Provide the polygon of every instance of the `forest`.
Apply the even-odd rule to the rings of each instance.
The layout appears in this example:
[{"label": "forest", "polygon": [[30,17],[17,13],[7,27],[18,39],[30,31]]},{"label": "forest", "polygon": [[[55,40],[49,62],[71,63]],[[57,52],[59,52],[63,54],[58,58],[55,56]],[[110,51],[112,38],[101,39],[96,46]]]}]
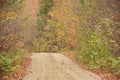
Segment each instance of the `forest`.
[{"label": "forest", "polygon": [[[17,71],[21,69],[21,65],[23,64],[26,57],[32,53],[44,52],[53,53],[67,53],[67,55],[71,55],[77,62],[79,64],[81,64],[88,70],[98,74],[105,74],[106,76],[106,80],[119,80],[120,78],[120,0],[37,0],[39,8],[33,8],[34,10],[33,11],[30,2],[31,0],[0,0],[0,80],[11,80],[7,78],[10,77]],[[30,57],[27,58],[30,59]]]}]

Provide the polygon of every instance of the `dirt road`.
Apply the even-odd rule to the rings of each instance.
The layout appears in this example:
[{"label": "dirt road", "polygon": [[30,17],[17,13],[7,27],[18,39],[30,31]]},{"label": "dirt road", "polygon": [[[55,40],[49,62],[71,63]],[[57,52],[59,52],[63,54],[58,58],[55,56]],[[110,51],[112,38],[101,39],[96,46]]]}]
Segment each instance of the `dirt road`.
[{"label": "dirt road", "polygon": [[28,71],[26,76],[25,76],[23,80],[101,80],[100,77],[95,74],[92,73],[81,68],[76,64],[70,60],[70,59],[63,55],[58,53],[34,53],[32,57],[32,62],[30,66],[29,66],[27,71]]}]

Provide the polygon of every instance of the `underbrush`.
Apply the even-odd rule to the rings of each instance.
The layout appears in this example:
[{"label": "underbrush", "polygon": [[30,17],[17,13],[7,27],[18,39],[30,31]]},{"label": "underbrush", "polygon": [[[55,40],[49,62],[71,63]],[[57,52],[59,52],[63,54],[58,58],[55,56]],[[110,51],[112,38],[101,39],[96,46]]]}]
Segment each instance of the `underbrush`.
[{"label": "underbrush", "polygon": [[29,48],[29,51],[32,43],[32,40],[33,36],[30,36],[34,34],[32,33],[31,32],[33,31],[31,27],[31,26],[33,27],[32,21],[29,20],[32,20],[28,17],[31,15],[27,12],[29,11],[27,7],[28,7],[27,4],[28,3],[27,0],[0,0],[0,80],[5,76],[10,76],[20,68],[24,58],[25,58],[25,56],[28,51]]},{"label": "underbrush", "polygon": [[11,75],[17,70],[20,68],[20,63],[21,65],[22,61],[24,58],[26,51],[27,50],[21,49],[12,49],[10,50],[6,53],[1,53],[0,56],[0,78],[2,78],[7,75],[7,76]]},{"label": "underbrush", "polygon": [[[86,64],[89,68],[89,69],[93,70],[95,69],[99,69],[104,73],[109,74],[107,75],[112,74],[116,75],[116,77],[120,78],[120,54],[119,56],[120,46],[119,41],[120,37],[119,35],[120,29],[117,27],[120,26],[119,21],[118,23],[119,19],[117,16],[117,10],[119,5],[116,4],[120,1],[114,0],[116,1],[110,0],[109,1],[107,0],[102,1],[96,0],[78,0],[80,1],[79,12],[77,12],[78,17],[79,21],[78,31],[79,33],[78,39],[79,43],[76,56],[76,59],[84,64]],[[114,6],[111,8],[110,4],[107,3],[109,2]],[[104,11],[102,10],[105,9]],[[116,19],[118,20],[115,20]]]},{"label": "underbrush", "polygon": [[[82,46],[79,46],[79,50],[82,52],[78,55],[77,56],[77,60],[78,60],[86,64],[87,64],[90,69],[96,69],[101,68],[103,71],[104,73],[104,71],[109,73],[110,72],[117,73],[115,74],[120,74],[120,57],[116,57],[116,59],[110,52],[110,48],[108,43],[106,42],[96,34],[94,32],[88,31],[86,32],[89,32],[85,35],[85,33],[81,36],[87,36],[85,37],[81,37],[84,41],[83,43],[81,40],[80,45]],[[107,71],[106,69],[107,67]]]}]

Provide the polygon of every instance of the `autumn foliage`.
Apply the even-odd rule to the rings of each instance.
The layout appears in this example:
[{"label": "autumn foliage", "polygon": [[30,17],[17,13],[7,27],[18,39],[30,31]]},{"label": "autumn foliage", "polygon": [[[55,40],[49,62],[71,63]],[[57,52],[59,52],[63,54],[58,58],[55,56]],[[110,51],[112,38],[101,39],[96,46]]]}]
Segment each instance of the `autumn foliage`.
[{"label": "autumn foliage", "polygon": [[32,21],[30,17],[28,5],[27,4],[28,2],[24,0],[0,0],[0,79],[5,75],[10,75],[15,71],[20,68],[20,65],[25,56],[25,53],[27,53],[27,51],[30,51],[30,48],[32,44],[33,34],[34,36],[34,30],[33,26],[36,26],[32,23],[31,23]]},{"label": "autumn foliage", "polygon": [[37,28],[38,32],[37,38],[38,40],[37,51],[46,52],[58,52],[71,51],[75,51],[74,53],[75,57],[78,61],[82,62],[88,65],[89,69],[93,70],[94,69],[100,69],[105,73],[112,73],[118,75],[120,74],[120,60],[119,56],[120,48],[119,39],[120,39],[119,35],[120,31],[119,26],[120,26],[119,21],[119,9],[120,5],[118,0],[91,0],[39,0],[40,2],[40,7],[38,15],[38,24]]},{"label": "autumn foliage", "polygon": [[[110,75],[108,74],[118,76],[113,79],[119,79],[120,71],[120,40],[119,42],[120,36],[120,8],[120,1],[118,0],[38,0],[39,7],[37,15],[32,9],[30,12],[30,7],[31,5],[28,6],[28,0],[0,0],[0,73],[11,72],[15,71],[19,66],[19,62],[22,62],[25,53],[29,51],[34,52],[68,52],[72,51],[77,61],[81,63],[86,64],[90,70],[94,70],[97,69],[101,70],[103,74]],[[35,16],[37,16],[37,25],[34,19],[36,19]],[[32,12],[34,15],[34,17],[31,17]],[[107,78],[110,80],[112,79]],[[28,7],[25,6],[27,5]],[[10,58],[12,57],[13,59]]]}]

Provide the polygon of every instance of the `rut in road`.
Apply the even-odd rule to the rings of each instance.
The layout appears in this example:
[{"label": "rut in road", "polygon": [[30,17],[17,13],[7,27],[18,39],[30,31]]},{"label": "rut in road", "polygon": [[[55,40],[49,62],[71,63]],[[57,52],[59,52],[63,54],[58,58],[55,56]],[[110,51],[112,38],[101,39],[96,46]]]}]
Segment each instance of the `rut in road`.
[{"label": "rut in road", "polygon": [[32,60],[32,62],[30,66],[28,67],[26,76],[25,76],[23,80],[101,80],[100,77],[95,74],[92,73],[83,69],[73,62],[68,58],[65,56],[61,54],[57,53],[33,53]]}]

